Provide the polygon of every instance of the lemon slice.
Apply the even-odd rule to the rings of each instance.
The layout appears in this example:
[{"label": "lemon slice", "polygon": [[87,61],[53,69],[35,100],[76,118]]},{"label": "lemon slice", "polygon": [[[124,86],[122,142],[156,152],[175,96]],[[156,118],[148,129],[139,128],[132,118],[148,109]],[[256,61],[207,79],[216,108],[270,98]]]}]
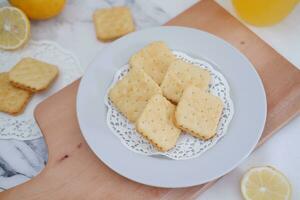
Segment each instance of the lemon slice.
[{"label": "lemon slice", "polygon": [[30,23],[28,19],[24,13],[19,9],[14,7],[4,7],[0,8],[0,48],[7,50],[13,50],[18,48],[25,44],[28,40],[30,33]]},{"label": "lemon slice", "polygon": [[243,195],[246,200],[289,200],[291,195],[291,187],[289,182],[287,178],[280,172],[272,167],[267,166],[265,167],[258,167],[250,169],[243,177],[241,183],[241,191]]}]

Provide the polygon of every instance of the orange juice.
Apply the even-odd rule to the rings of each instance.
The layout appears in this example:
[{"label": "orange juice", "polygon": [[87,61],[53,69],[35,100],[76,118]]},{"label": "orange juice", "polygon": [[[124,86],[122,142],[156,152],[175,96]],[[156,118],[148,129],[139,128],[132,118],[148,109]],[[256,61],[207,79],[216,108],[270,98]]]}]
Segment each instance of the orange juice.
[{"label": "orange juice", "polygon": [[286,17],[293,9],[295,6],[299,1],[300,0],[232,0],[234,6],[239,16],[247,22],[251,24],[259,26],[263,26],[272,25],[280,21]]}]

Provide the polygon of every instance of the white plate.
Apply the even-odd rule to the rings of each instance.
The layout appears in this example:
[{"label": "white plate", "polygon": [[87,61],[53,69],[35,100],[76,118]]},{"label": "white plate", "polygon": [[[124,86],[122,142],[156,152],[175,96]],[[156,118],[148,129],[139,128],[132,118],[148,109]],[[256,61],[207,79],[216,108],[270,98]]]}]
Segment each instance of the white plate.
[{"label": "white plate", "polygon": [[[130,179],[144,184],[161,187],[186,187],[201,184],[217,178],[229,172],[248,156],[258,142],[264,127],[266,116],[266,97],[262,83],[254,68],[244,55],[226,42],[208,33],[194,29],[179,27],[158,27],[132,33],[114,42],[102,51],[91,64],[82,79],[79,87],[77,99],[77,114],[82,134],[93,151],[105,164],[118,173]],[[214,64],[227,80],[230,86],[232,99],[235,106],[235,113],[225,136],[213,147],[197,158],[188,160],[171,160],[160,157],[144,156],[128,150],[110,130],[106,122],[107,109],[103,101],[105,94],[113,79],[115,72],[122,66],[127,63],[131,55],[149,43],[157,40],[161,40],[167,43],[171,49],[182,51],[195,58],[202,58]]]}]

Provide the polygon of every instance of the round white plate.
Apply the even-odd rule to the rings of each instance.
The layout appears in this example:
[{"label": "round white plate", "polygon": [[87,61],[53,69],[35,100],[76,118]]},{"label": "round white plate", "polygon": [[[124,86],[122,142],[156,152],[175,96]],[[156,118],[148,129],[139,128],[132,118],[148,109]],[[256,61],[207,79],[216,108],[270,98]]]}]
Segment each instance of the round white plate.
[{"label": "round white plate", "polygon": [[[132,33],[117,40],[102,51],[91,64],[82,79],[79,87],[77,99],[77,114],[82,134],[93,151],[107,166],[121,175],[138,182],[153,186],[174,188],[191,186],[201,184],[217,178],[229,172],[248,156],[258,142],[264,127],[267,109],[265,92],[260,78],[252,65],[246,57],[228,43],[208,33],[194,29],[181,27],[157,27]],[[122,66],[127,63],[131,55],[151,42],[159,40],[164,41],[171,49],[183,52],[195,58],[202,58],[213,64],[215,68],[224,75],[230,86],[232,99],[235,107],[235,113],[225,136],[213,147],[197,158],[188,160],[172,160],[161,157],[140,155],[127,149],[110,130],[106,122],[107,109],[104,103],[104,98],[116,71]]]}]

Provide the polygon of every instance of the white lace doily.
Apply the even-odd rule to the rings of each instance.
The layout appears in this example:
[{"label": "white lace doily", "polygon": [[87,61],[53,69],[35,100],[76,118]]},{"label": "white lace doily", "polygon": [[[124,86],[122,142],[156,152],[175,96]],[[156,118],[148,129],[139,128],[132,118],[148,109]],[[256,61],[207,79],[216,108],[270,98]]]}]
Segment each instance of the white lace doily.
[{"label": "white lace doily", "polygon": [[[133,151],[147,156],[154,155],[163,155],[176,160],[180,160],[194,158],[198,156],[213,146],[221,138],[225,135],[229,123],[233,116],[234,110],[233,104],[231,99],[229,86],[223,75],[214,69],[208,62],[198,59],[194,59],[183,53],[175,51],[173,51],[177,58],[189,63],[193,64],[206,69],[209,71],[212,78],[212,81],[209,87],[209,92],[221,98],[224,104],[224,107],[221,118],[219,122],[216,135],[212,139],[205,141],[201,140],[183,132],[180,136],[175,147],[167,152],[159,152],[145,139],[135,130],[134,124],[130,123],[116,108],[112,103],[106,94],[105,103],[108,108],[107,115],[107,121],[108,125],[112,131],[121,141],[127,148]],[[119,80],[127,74],[129,70],[129,65],[125,65],[119,70],[115,74],[113,82],[110,88]]]},{"label": "white lace doily", "polygon": [[30,41],[24,48],[14,51],[4,51],[0,50],[0,72],[9,71],[18,61],[24,57],[32,57],[58,66],[59,70],[59,75],[58,77],[48,90],[33,95],[23,113],[17,116],[13,116],[0,112],[0,139],[8,139],[13,138],[15,139],[26,140],[38,138],[42,136],[41,132],[34,119],[33,114],[34,109],[38,103],[39,103],[47,97],[53,94],[64,87],[80,77],[83,71],[76,57],[68,51],[65,50],[56,43],[48,41]]}]

